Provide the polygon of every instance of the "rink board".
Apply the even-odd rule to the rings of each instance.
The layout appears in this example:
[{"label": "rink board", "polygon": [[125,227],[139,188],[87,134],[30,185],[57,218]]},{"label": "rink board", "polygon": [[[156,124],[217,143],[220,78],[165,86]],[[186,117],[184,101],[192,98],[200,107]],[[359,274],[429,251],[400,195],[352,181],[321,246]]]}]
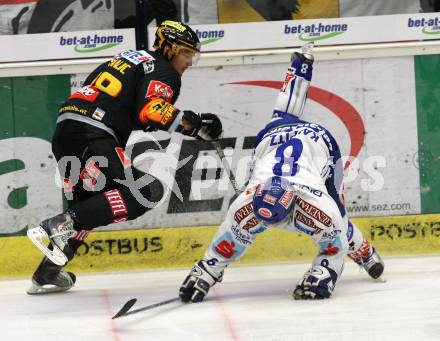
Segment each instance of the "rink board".
[{"label": "rink board", "polygon": [[[218,227],[193,227],[92,232],[84,245],[79,248],[77,256],[68,269],[77,272],[94,272],[145,269],[190,267],[197,259],[202,258]],[[354,218],[354,222],[382,255],[403,255],[440,253],[440,214],[417,215],[364,218]],[[273,229],[260,234],[254,244],[240,262],[246,264],[259,264],[275,262],[300,261],[309,261],[315,256],[316,248],[307,236],[282,230]],[[41,258],[41,253],[25,236],[0,238],[0,277],[15,277],[31,275]]]}]

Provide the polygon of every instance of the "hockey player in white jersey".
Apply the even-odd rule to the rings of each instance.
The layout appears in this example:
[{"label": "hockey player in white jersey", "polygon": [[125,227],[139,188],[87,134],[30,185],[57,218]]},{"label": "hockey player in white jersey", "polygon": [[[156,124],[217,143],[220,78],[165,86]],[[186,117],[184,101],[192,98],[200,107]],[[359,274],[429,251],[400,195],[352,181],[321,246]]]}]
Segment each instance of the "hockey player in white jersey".
[{"label": "hockey player in white jersey", "polygon": [[313,58],[310,47],[306,47],[301,53],[294,53],[282,88],[277,99],[272,120],[258,133],[253,154],[253,166],[247,187],[230,206],[227,215],[202,260],[198,261],[184,281],[179,292],[182,302],[201,302],[214,284],[221,281],[226,267],[232,262],[240,258],[253,243],[257,235],[269,228],[277,227],[309,235],[313,239],[319,250],[310,267],[293,290],[293,298],[298,299],[321,299],[330,297],[343,270],[345,256],[349,257],[365,269],[372,278],[377,278],[383,273],[384,264],[379,255],[354,224],[348,220],[343,202],[340,197],[343,177],[343,170],[339,148],[333,136],[320,125],[303,121],[299,117],[303,110],[313,70]]}]

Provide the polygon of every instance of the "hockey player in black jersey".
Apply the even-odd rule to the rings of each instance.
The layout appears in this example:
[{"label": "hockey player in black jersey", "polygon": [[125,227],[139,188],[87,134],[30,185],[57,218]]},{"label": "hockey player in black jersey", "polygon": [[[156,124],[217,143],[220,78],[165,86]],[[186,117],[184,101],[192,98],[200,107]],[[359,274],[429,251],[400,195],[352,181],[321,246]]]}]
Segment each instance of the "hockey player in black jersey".
[{"label": "hockey player in black jersey", "polygon": [[[129,187],[122,185],[114,179],[125,179],[125,168],[129,167],[134,180],[145,179],[144,175],[134,168],[126,158],[123,149],[132,131],[141,129],[145,131],[165,130],[171,133],[177,131],[189,136],[207,141],[217,140],[222,131],[221,120],[214,114],[201,114],[177,109],[174,105],[180,93],[181,77],[185,70],[191,66],[200,53],[200,42],[195,32],[187,24],[171,21],[165,21],[157,28],[153,51],[125,51],[97,67],[87,78],[83,87],[71,95],[59,110],[56,129],[52,141],[52,147],[64,184],[64,191],[70,195],[69,206],[66,212],[45,220],[39,226],[28,229],[28,237],[46,256],[34,273],[28,294],[38,294],[69,290],[74,284],[76,276],[64,270],[64,265],[73,258],[75,252],[92,229],[115,222],[135,219],[150,209],[136,199]],[[148,203],[159,202],[163,194],[162,184],[151,176],[139,190]],[[76,173],[71,159],[80,161],[80,168]],[[99,190],[92,188],[104,179],[104,186]],[[42,240],[50,239],[50,244],[47,248]]]}]

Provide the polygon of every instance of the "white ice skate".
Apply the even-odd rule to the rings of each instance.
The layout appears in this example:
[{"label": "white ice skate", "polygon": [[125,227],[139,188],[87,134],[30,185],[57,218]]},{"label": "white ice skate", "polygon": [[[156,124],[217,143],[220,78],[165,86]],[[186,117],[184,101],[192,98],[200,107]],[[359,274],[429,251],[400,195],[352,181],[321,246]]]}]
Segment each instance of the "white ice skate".
[{"label": "white ice skate", "polygon": [[[73,256],[72,252],[68,245],[68,240],[75,232],[73,228],[73,221],[69,214],[65,213],[43,221],[39,226],[27,230],[27,235],[32,242],[55,264],[61,266],[65,265]],[[48,240],[54,249],[52,251],[47,245]]]}]

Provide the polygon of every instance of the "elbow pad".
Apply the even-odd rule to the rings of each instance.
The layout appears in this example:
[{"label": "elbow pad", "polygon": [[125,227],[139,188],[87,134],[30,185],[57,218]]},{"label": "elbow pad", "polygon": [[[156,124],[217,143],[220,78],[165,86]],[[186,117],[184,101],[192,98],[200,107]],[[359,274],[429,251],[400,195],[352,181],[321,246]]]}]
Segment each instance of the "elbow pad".
[{"label": "elbow pad", "polygon": [[154,129],[165,130],[170,132],[174,131],[177,127],[180,121],[179,117],[182,115],[178,109],[174,106],[163,99],[158,97],[150,100],[142,107],[139,113],[138,117],[141,123]]}]

